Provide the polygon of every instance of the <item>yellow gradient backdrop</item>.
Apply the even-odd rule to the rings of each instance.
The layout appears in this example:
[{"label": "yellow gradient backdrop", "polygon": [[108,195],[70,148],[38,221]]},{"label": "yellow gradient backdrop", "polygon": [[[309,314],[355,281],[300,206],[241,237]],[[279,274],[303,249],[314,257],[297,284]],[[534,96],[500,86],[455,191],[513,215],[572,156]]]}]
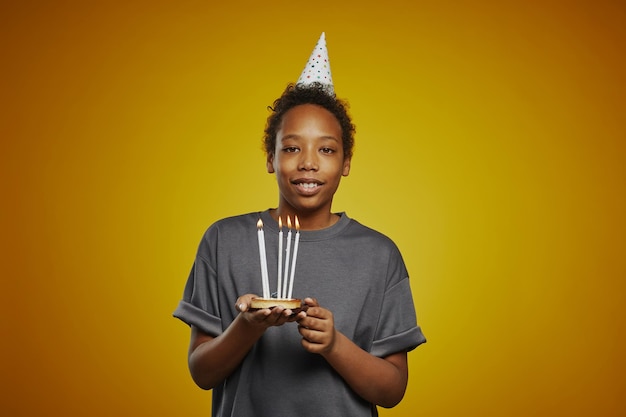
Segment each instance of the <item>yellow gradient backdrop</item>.
[{"label": "yellow gradient backdrop", "polygon": [[69,416],[208,416],[211,396],[193,385],[186,367],[188,328],[170,315],[179,300],[200,237],[209,224],[224,216],[276,206],[275,179],[266,173],[260,143],[268,106],[297,77],[322,30],[326,32],[337,95],[349,99],[358,134],[352,174],[343,182],[333,207],[389,235],[400,246],[409,267],[418,317],[429,342],[410,354],[410,381],[405,400],[395,409],[380,411],[383,416],[624,416],[626,259],[626,167],[625,86],[626,5],[617,1],[388,1],[382,2],[132,1],[4,2],[0,9],[1,78],[0,147],[2,258],[0,373],[3,385],[0,414],[10,416],[60,415]]}]

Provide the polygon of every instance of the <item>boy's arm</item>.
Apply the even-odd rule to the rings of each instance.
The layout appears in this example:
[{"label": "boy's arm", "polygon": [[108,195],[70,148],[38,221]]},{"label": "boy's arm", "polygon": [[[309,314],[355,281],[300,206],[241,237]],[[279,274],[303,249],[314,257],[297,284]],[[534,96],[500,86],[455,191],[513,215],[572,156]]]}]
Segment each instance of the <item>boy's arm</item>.
[{"label": "boy's arm", "polygon": [[376,357],[360,348],[344,335],[335,329],[332,313],[326,309],[319,307],[316,301],[311,299],[304,299],[309,306],[306,317],[299,320],[299,330],[303,337],[302,344],[307,351],[322,355],[328,362],[342,377],[354,391],[364,399],[374,404],[389,408],[398,404],[403,397],[406,389],[408,378],[407,352],[398,352],[383,358]]},{"label": "boy's arm", "polygon": [[191,325],[191,336],[188,357],[188,363],[191,375],[195,383],[202,389],[211,389],[218,385],[235,370],[258,339],[262,336],[266,329],[272,326],[279,326],[289,321],[293,321],[303,317],[304,313],[294,317],[290,317],[292,311],[279,306],[273,309],[264,309],[253,312],[248,311],[251,298],[255,295],[246,295],[239,298],[236,305],[240,313],[224,332],[216,338]]}]

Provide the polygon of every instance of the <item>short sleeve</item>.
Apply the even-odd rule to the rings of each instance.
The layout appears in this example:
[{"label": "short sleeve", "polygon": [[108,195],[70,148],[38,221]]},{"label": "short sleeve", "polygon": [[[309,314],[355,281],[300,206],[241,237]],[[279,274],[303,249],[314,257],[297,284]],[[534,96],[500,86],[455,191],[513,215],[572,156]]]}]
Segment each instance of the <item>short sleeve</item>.
[{"label": "short sleeve", "polygon": [[205,234],[199,246],[195,260],[184,289],[183,296],[173,315],[189,325],[195,326],[210,335],[216,336],[222,333],[222,323],[217,296],[217,276],[214,259],[214,230],[210,228]]},{"label": "short sleeve", "polygon": [[415,311],[412,299],[410,286],[408,277],[395,285],[386,293],[380,318],[379,327],[376,339],[372,346],[371,353],[376,356],[383,357],[396,352],[413,350],[418,346],[426,341],[421,329],[417,324]]},{"label": "short sleeve", "polygon": [[425,337],[417,323],[416,314],[410,286],[410,282],[406,268],[400,253],[395,246],[391,253],[388,268],[387,285],[380,315],[380,319],[371,351],[374,356],[383,357],[396,352],[412,350],[426,341]]}]

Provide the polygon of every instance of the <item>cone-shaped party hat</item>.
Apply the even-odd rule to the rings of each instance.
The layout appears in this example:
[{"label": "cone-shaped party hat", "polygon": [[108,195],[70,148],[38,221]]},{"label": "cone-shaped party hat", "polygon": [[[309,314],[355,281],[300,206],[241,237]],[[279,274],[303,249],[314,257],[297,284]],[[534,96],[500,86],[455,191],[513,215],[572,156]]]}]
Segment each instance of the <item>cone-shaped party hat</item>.
[{"label": "cone-shaped party hat", "polygon": [[306,85],[316,82],[323,84],[326,88],[329,94],[334,95],[334,90],[328,55],[328,51],[326,46],[325,33],[323,32],[310,56],[308,61],[297,82],[297,84]]}]

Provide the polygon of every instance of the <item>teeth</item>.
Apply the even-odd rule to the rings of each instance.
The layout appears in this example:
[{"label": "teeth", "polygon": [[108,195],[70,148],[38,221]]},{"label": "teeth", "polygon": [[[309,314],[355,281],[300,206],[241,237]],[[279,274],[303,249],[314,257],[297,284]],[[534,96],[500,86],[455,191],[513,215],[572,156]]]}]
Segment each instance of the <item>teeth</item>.
[{"label": "teeth", "polygon": [[301,183],[300,186],[306,189],[313,189],[317,187],[319,185],[315,183]]}]

